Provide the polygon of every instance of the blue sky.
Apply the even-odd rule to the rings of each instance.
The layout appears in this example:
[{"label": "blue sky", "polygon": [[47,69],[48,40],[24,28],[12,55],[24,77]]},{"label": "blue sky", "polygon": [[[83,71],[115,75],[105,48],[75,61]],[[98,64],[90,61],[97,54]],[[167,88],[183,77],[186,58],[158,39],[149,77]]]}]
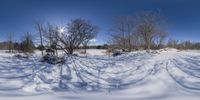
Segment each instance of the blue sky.
[{"label": "blue sky", "polygon": [[34,26],[34,20],[39,20],[45,23],[48,22],[60,25],[66,25],[69,20],[73,18],[83,18],[91,20],[95,24],[99,26],[100,30],[97,40],[98,43],[105,43],[108,41],[107,34],[108,36],[108,31],[111,27],[112,23],[112,19],[117,16],[132,15],[142,11],[150,10],[153,11],[161,10],[168,20],[169,26],[168,28],[169,36],[181,40],[187,40],[189,39],[193,41],[200,41],[200,12],[199,14],[200,8],[200,0],[0,0],[0,41],[6,40],[8,32],[10,32],[14,34],[16,40],[19,40],[21,36],[26,32],[36,33]]}]

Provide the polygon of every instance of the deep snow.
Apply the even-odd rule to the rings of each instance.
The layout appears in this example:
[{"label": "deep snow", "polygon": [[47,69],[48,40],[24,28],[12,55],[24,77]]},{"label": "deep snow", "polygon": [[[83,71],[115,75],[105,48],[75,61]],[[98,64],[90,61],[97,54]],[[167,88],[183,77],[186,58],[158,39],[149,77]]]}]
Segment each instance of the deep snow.
[{"label": "deep snow", "polygon": [[74,100],[78,99],[83,100],[189,100],[187,99],[196,100],[200,100],[200,51],[189,50],[187,51],[181,51],[174,49],[164,49],[162,50],[153,51],[149,54],[144,51],[137,51],[129,53],[125,53],[119,56],[113,57],[109,55],[105,55],[105,50],[89,50],[87,55],[76,56],[70,57],[66,57],[66,64],[62,65],[52,65],[43,63],[39,61],[41,56],[39,52],[37,52],[28,59],[19,59],[13,56],[15,54],[8,54],[3,51],[0,51],[0,100],[35,100],[33,99],[42,100]]}]

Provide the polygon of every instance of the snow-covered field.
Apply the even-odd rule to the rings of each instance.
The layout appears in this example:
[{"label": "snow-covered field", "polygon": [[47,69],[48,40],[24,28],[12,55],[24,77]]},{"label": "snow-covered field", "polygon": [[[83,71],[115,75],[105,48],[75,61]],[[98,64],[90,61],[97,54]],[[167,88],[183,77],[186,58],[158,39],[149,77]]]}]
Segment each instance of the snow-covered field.
[{"label": "snow-covered field", "polygon": [[87,56],[83,55],[80,56],[66,57],[66,64],[62,65],[52,65],[40,62],[40,53],[37,52],[28,59],[23,58],[19,59],[13,56],[15,54],[8,54],[3,51],[0,51],[0,100],[200,100],[200,51],[195,51],[191,50],[185,51],[181,51],[174,49],[167,49],[165,50],[161,50],[153,51],[149,54],[144,51],[138,51],[129,53],[125,53],[119,56],[114,57],[105,54],[105,50],[89,50]]}]

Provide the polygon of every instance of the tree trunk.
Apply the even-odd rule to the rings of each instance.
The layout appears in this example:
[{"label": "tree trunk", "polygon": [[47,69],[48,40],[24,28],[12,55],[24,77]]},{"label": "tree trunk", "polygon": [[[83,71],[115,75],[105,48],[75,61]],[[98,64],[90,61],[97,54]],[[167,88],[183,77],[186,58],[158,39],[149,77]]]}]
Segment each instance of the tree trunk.
[{"label": "tree trunk", "polygon": [[150,53],[151,44],[148,44],[147,47],[147,52]]},{"label": "tree trunk", "polygon": [[84,46],[84,54],[86,54],[86,52],[87,46]]},{"label": "tree trunk", "polygon": [[71,48],[69,48],[68,51],[69,54],[72,55],[74,50]]},{"label": "tree trunk", "polygon": [[63,85],[62,80],[63,80],[62,76],[63,72],[63,68],[61,64],[60,69],[60,79],[59,84],[59,88],[63,88]]}]

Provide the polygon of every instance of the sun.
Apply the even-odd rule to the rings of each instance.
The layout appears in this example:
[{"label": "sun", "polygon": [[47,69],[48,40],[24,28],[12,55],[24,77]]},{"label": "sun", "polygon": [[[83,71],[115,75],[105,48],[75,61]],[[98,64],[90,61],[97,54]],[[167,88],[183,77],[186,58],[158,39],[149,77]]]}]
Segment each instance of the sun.
[{"label": "sun", "polygon": [[60,27],[58,30],[59,33],[61,33],[65,32],[65,28],[64,27]]}]

